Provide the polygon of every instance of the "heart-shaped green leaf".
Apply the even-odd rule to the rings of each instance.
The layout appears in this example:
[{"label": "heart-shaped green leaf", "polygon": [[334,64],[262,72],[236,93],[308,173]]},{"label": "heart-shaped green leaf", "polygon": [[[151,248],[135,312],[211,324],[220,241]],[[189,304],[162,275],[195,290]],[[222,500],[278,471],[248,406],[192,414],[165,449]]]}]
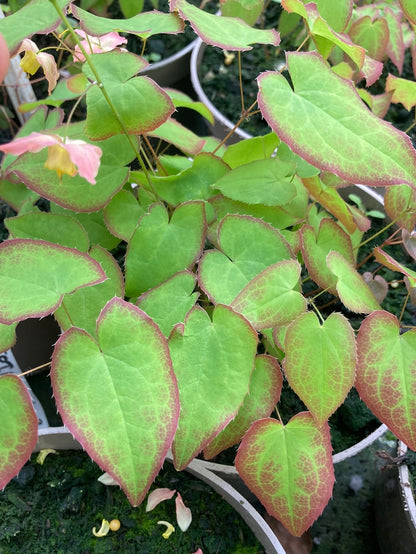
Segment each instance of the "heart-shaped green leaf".
[{"label": "heart-shaped green leaf", "polygon": [[286,324],[294,319],[306,310],[307,304],[306,300],[298,290],[300,281],[301,267],[297,260],[292,259],[279,262],[267,268],[249,282],[231,303],[233,309],[245,316],[255,329],[259,330]]},{"label": "heart-shaped green leaf", "polygon": [[354,333],[347,319],[341,314],[333,313],[321,324],[317,316],[311,311],[300,316],[288,326],[284,342],[285,357],[284,362],[284,371],[291,387],[301,399],[311,412],[318,425],[322,425],[343,402],[354,382],[356,361],[356,350]]},{"label": "heart-shaped green leaf", "polygon": [[54,311],[60,304],[64,294],[72,292],[79,288],[100,283],[107,278],[100,265],[89,256],[78,251],[44,241],[37,241],[29,239],[11,239],[0,244],[0,322],[7,324],[31,317],[42,317]]},{"label": "heart-shaped green leaf", "polygon": [[381,17],[373,21],[369,15],[357,19],[351,26],[349,30],[349,35],[355,44],[359,45],[366,49],[369,56],[374,59],[381,61],[385,53],[389,38],[389,34],[387,22],[384,18]]},{"label": "heart-shaped green leaf", "polygon": [[355,385],[362,399],[370,409],[397,437],[408,445],[412,450],[416,450],[416,397],[414,393],[416,386],[416,333],[414,329],[401,334],[398,319],[387,311],[377,311],[367,317],[362,324],[357,336],[358,361],[357,374]]},{"label": "heart-shaped green leaf", "polygon": [[[101,54],[95,54],[91,56],[96,70],[99,74],[107,94],[111,99],[116,115],[104,96],[100,87],[94,86],[89,89],[86,96],[88,110],[85,128],[85,133],[91,140],[101,140],[125,132],[133,134],[142,134],[153,130],[167,120],[174,110],[173,104],[169,97],[154,81],[147,77],[130,77],[142,68],[141,59],[131,53],[114,51]],[[92,75],[91,71],[85,63],[83,69],[87,77]],[[137,58],[137,64],[134,63]]]},{"label": "heart-shaped green leaf", "polygon": [[330,251],[335,251],[340,252],[343,256],[351,265],[355,264],[354,256],[350,238],[333,219],[325,218],[320,223],[317,236],[312,227],[305,224],[300,231],[302,255],[310,276],[322,288],[327,289],[334,294],[336,294],[335,284],[337,280],[333,273],[326,267],[326,258]]},{"label": "heart-shaped green leaf", "polygon": [[273,29],[256,29],[248,25],[242,20],[238,18],[228,17],[220,17],[202,10],[184,0],[171,0],[170,5],[171,11],[177,11],[182,19],[189,21],[196,34],[207,44],[219,47],[228,50],[251,50],[251,44],[272,44],[277,47],[280,42],[280,37],[278,32]]},{"label": "heart-shaped green leaf", "polygon": [[330,270],[337,278],[336,289],[341,300],[348,309],[356,313],[369,313],[375,310],[379,310],[380,307],[372,292],[360,274],[356,271],[355,267],[346,260],[339,252],[332,251],[326,256],[327,265]]},{"label": "heart-shaped green leaf", "polygon": [[207,313],[200,307],[195,307],[189,312],[184,324],[179,324],[168,339],[174,369],[178,382],[181,409],[178,427],[172,449],[175,467],[179,470],[184,469],[189,463],[236,415],[248,392],[251,375],[254,368],[257,345],[257,334],[244,317],[233,311],[230,307],[219,305],[214,309],[211,321]]},{"label": "heart-shaped green leaf", "polygon": [[201,287],[214,303],[230,304],[248,283],[257,275],[269,266],[281,260],[293,258],[289,245],[278,231],[268,224],[259,219],[242,215],[227,215],[222,221],[218,229],[218,243],[220,250],[207,250],[199,263],[199,282]]},{"label": "heart-shaped green leaf", "polygon": [[287,530],[295,536],[301,536],[322,512],[331,497],[334,479],[329,428],[326,423],[319,428],[308,411],[295,415],[285,427],[275,419],[262,419],[253,424],[243,439],[237,454],[235,464],[239,474],[250,489],[254,493],[270,514],[283,523]]},{"label": "heart-shaped green leaf", "polygon": [[[335,74],[318,54],[313,52],[299,53],[292,52],[287,54],[287,62],[294,89],[282,75],[276,72],[265,72],[258,77],[259,89],[258,102],[263,116],[271,127],[291,149],[316,167],[333,172],[345,180],[376,186],[406,183],[415,188],[416,176],[416,154],[407,135],[395,129],[389,124],[381,120],[367,109],[351,84]],[[362,132],[363,128],[367,129],[364,136]]]},{"label": "heart-shaped green leaf", "polygon": [[194,292],[196,282],[196,278],[194,274],[188,271],[184,271],[176,274],[160,285],[142,294],[137,301],[137,305],[149,315],[159,326],[163,334],[168,337],[171,332],[174,325],[184,321],[186,315],[195,304],[200,293]]},{"label": "heart-shaped green leaf", "polygon": [[84,331],[72,327],[61,336],[55,348],[52,363],[51,380],[58,409],[66,426],[97,463],[117,481],[126,493],[133,506],[141,502],[162,465],[175,433],[179,412],[178,392],[167,343],[156,324],[138,308],[118,298],[114,298],[104,308],[97,324],[97,341]]},{"label": "heart-shaped green leaf", "polygon": [[257,160],[241,165],[227,173],[216,181],[214,187],[222,192],[223,195],[234,200],[251,204],[263,204],[267,206],[283,206],[291,201],[296,195],[296,189],[293,183],[294,174],[296,169],[295,164],[283,161],[278,158],[269,158],[271,159]]},{"label": "heart-shaped green leaf", "polygon": [[144,210],[137,200],[133,193],[129,190],[121,189],[104,208],[103,213],[107,227],[112,234],[128,242],[138,223],[140,217],[144,214]]},{"label": "heart-shaped green leaf", "polygon": [[90,334],[94,336],[96,328],[96,323],[102,309],[109,300],[115,296],[120,297],[124,297],[124,281],[120,268],[115,260],[108,251],[99,246],[95,246],[90,250],[89,255],[100,264],[107,277],[105,281],[94,286],[81,288],[70,294],[65,295],[61,306],[55,311],[54,315],[62,329],[65,330],[73,326],[86,330]]},{"label": "heart-shaped green leaf", "polygon": [[274,357],[267,355],[257,355],[255,361],[255,368],[252,374],[250,382],[250,390],[236,416],[209,444],[204,450],[204,457],[207,459],[212,458],[222,451],[238,443],[252,424],[259,419],[269,417],[280,398],[283,380],[279,364]]},{"label": "heart-shaped green leaf", "polygon": [[2,425],[2,430],[0,436],[0,488],[4,489],[7,483],[18,473],[29,458],[37,442],[38,419],[35,412],[27,389],[19,377],[12,375],[5,375],[0,377],[0,410]]},{"label": "heart-shaped green leaf", "polygon": [[179,271],[190,269],[202,251],[206,225],[204,206],[203,202],[188,202],[178,206],[169,220],[168,212],[162,204],[156,204],[151,207],[148,213],[143,216],[129,243],[126,258],[126,296],[137,296],[149,289],[158,285]]}]

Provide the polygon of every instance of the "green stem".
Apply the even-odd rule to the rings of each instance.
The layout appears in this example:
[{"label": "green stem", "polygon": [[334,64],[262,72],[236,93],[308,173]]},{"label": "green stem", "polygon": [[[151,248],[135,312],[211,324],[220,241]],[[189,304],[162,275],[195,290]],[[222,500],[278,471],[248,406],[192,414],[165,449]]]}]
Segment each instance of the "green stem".
[{"label": "green stem", "polygon": [[124,122],[118,113],[95,67],[90,55],[85,50],[78,36],[74,31],[69,21],[65,15],[60,9],[56,0],[50,0],[50,1],[54,7],[75,43],[79,46],[80,50],[89,66],[95,78],[97,86],[99,87],[103,95],[120,126],[134,152],[141,167],[145,175],[149,185],[156,199],[159,198],[154,188],[148,171],[135,141],[129,132]]}]

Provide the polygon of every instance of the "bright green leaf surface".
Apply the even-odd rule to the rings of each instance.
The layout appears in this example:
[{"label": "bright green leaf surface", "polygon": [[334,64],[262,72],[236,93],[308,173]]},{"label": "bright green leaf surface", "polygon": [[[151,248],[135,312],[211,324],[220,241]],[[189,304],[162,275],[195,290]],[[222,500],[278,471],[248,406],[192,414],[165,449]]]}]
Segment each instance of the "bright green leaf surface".
[{"label": "bright green leaf surface", "polygon": [[219,189],[223,195],[234,200],[251,204],[262,204],[268,206],[283,206],[293,200],[296,195],[296,190],[293,180],[296,167],[294,164],[282,161],[278,158],[269,158],[271,159],[257,160],[239,166],[227,173],[214,184],[215,189]]},{"label": "bright green leaf surface", "polygon": [[340,32],[344,31],[351,17],[353,6],[353,0],[337,0],[336,4],[333,0],[317,0],[316,4],[320,14],[336,32]]},{"label": "bright green leaf surface", "polygon": [[203,308],[197,307],[189,312],[184,325],[179,325],[168,339],[173,365],[179,388],[181,409],[178,427],[172,449],[175,467],[179,470],[185,468],[189,463],[235,416],[249,390],[250,377],[254,367],[257,344],[257,335],[246,319],[228,307],[220,305],[214,308],[212,322]]},{"label": "bright green leaf surface", "polygon": [[301,536],[322,512],[331,497],[334,480],[334,472],[332,462],[332,450],[328,424],[319,427],[307,411],[294,416],[285,427],[275,419],[264,419],[254,423],[243,439],[237,454],[235,465],[240,475],[271,515],[282,522],[292,535]]},{"label": "bright green leaf surface", "polygon": [[376,60],[382,60],[385,52],[389,37],[389,33],[387,23],[384,18],[380,18],[373,21],[370,16],[365,16],[354,22],[349,31],[349,35],[355,44],[357,44],[365,48],[370,57]]},{"label": "bright green leaf surface", "polygon": [[[88,235],[82,226],[76,220],[69,216],[44,212],[38,212],[34,213],[29,213],[5,220],[5,224],[10,233],[13,238],[27,238],[52,242],[71,248],[75,248],[82,252],[87,252],[89,245]],[[60,233],[55,232],[58,228]]]},{"label": "bright green leaf surface", "polygon": [[255,329],[259,330],[286,324],[294,319],[306,310],[307,304],[306,300],[298,290],[300,279],[301,267],[297,260],[284,260],[267,268],[249,282],[232,302],[231,306],[238,312],[242,314],[248,319]]},{"label": "bright green leaf surface", "polygon": [[100,264],[107,277],[105,281],[94,286],[82,288],[71,294],[65,295],[62,304],[54,314],[61,328],[65,330],[73,326],[86,330],[90,335],[95,336],[96,323],[102,309],[109,300],[115,296],[124,297],[124,282],[122,274],[117,263],[108,251],[99,246],[95,246],[90,250],[89,255]]},{"label": "bright green leaf surface", "polygon": [[136,34],[145,40],[154,34],[165,33],[175,34],[182,31],[184,26],[179,17],[175,14],[145,12],[129,18],[123,19],[111,19],[107,17],[100,17],[90,13],[74,5],[73,8],[73,13],[82,23],[82,27],[85,31],[94,36],[98,36],[115,31]]},{"label": "bright green leaf surface", "polygon": [[204,450],[204,457],[208,459],[212,458],[224,450],[238,443],[249,428],[256,420],[270,416],[280,397],[283,379],[279,364],[276,359],[268,355],[258,355],[255,360],[255,368],[252,374],[250,382],[250,391],[246,396],[243,404],[239,410],[237,416],[214,438]]},{"label": "bright green leaf surface", "polygon": [[397,437],[408,445],[412,450],[416,450],[416,370],[416,330],[411,330],[401,334],[397,318],[388,312],[378,311],[366,317],[357,336],[358,361],[356,381],[355,385],[362,399],[370,409]]},{"label": "bright green leaf surface", "polygon": [[413,231],[416,225],[416,212],[414,208],[416,204],[416,190],[406,185],[398,185],[396,186],[387,188],[384,198],[384,204],[386,212],[392,221],[397,219],[399,225],[405,227],[409,232]]},{"label": "bright green leaf surface", "polygon": [[137,306],[147,313],[159,326],[163,334],[168,337],[174,325],[184,321],[186,315],[195,304],[200,293],[193,292],[195,288],[196,278],[194,274],[190,272],[179,272],[165,282],[141,295],[137,302]]},{"label": "bright green leaf surface", "polygon": [[[49,0],[32,0],[17,12],[7,17],[0,20],[0,33],[3,35],[12,54],[17,50],[19,45],[24,38],[32,36],[34,34],[45,34],[55,29],[60,24],[60,18],[58,14],[51,4]],[[61,9],[71,2],[68,0],[57,0],[57,4]]]},{"label": "bright green leaf surface", "polygon": [[203,102],[199,102],[194,100],[189,96],[181,91],[174,89],[166,88],[165,86],[164,90],[169,96],[173,102],[176,108],[180,107],[184,107],[195,111],[204,117],[213,125],[214,123],[214,117],[211,112],[208,108]]},{"label": "bright green leaf surface", "polygon": [[279,73],[267,72],[260,75],[258,101],[263,116],[272,128],[291,149],[316,167],[334,172],[347,181],[368,184],[373,186],[406,183],[416,187],[416,154],[408,137],[371,113],[365,106],[351,84],[333,73],[318,54],[311,53],[287,53],[289,71],[294,85],[293,91],[286,79]]},{"label": "bright green leaf surface", "polygon": [[413,0],[399,0],[400,5],[405,14],[410,21],[415,25],[416,25],[416,6]]},{"label": "bright green leaf surface", "polygon": [[200,254],[202,250],[206,227],[204,206],[203,202],[187,202],[177,207],[170,219],[164,206],[160,204],[153,205],[147,214],[143,216],[129,243],[126,258],[126,294],[130,297],[139,295],[147,290],[160,284],[179,271],[190,269]]},{"label": "bright green leaf surface", "polygon": [[343,304],[350,310],[357,313],[368,313],[380,309],[379,305],[370,289],[360,274],[356,271],[355,267],[348,262],[339,252],[333,251],[327,255],[327,265],[330,270],[337,278],[336,289]]},{"label": "bright green leaf surface", "polygon": [[205,43],[228,50],[251,50],[251,44],[272,44],[276,46],[280,43],[280,36],[274,29],[269,30],[257,29],[251,27],[241,20],[229,17],[219,17],[204,11],[189,3],[184,0],[171,0],[170,5],[171,11],[178,11],[181,18],[190,22],[193,29]]},{"label": "bright green leaf surface", "polygon": [[416,82],[396,77],[392,75],[388,75],[386,82],[386,92],[393,92],[393,95],[391,99],[392,103],[402,103],[409,112],[416,104]]},{"label": "bright green leaf surface", "polygon": [[0,322],[8,324],[31,317],[42,317],[54,311],[59,305],[64,294],[71,292],[79,288],[99,283],[105,280],[106,276],[97,262],[87,255],[78,251],[47,242],[28,239],[13,239],[0,243]]},{"label": "bright green leaf surface", "polygon": [[177,387],[166,341],[153,321],[139,309],[116,297],[105,306],[98,323],[96,341],[84,331],[72,328],[63,334],[56,345],[52,362],[51,380],[58,409],[66,426],[103,470],[109,473],[121,486],[134,507],[141,502],[159,470],[170,446],[176,429],[179,410]]},{"label": "bright green leaf surface", "polygon": [[149,136],[159,138],[174,145],[180,150],[185,153],[195,155],[201,151],[205,144],[205,140],[200,137],[174,119],[170,118],[157,126],[157,128],[149,132]]},{"label": "bright green leaf surface", "polygon": [[270,157],[279,144],[279,139],[275,133],[268,133],[267,135],[250,138],[236,143],[229,146],[222,157],[223,161],[229,165],[232,168],[257,160],[270,158]]},{"label": "bright green leaf surface", "polygon": [[10,480],[17,475],[23,466],[28,460],[37,442],[38,421],[27,389],[20,379],[14,375],[5,375],[0,377],[0,410],[2,425],[2,431],[0,435],[0,489],[3,489]]},{"label": "bright green leaf surface", "polygon": [[0,197],[12,207],[16,211],[20,211],[21,207],[27,202],[35,203],[40,196],[30,190],[22,183],[14,183],[9,181],[5,179],[0,179]]},{"label": "bright green leaf surface", "polygon": [[153,177],[152,180],[154,187],[159,196],[167,202],[175,206],[183,202],[191,200],[206,200],[217,193],[211,187],[214,183],[229,171],[228,167],[220,158],[208,153],[201,153],[195,157],[191,167],[186,169],[178,174],[164,177]]},{"label": "bright green leaf surface", "polygon": [[301,399],[311,412],[318,425],[322,425],[342,403],[353,385],[355,376],[356,355],[355,338],[354,333],[347,319],[342,314],[332,313],[322,325],[315,313],[309,312],[300,316],[289,325],[285,337],[284,348],[285,352],[284,367],[285,374],[291,387]]},{"label": "bright green leaf surface", "polygon": [[103,211],[105,221],[110,232],[114,235],[128,242],[137,225],[140,218],[145,212],[137,200],[133,193],[129,190],[121,189],[111,200],[105,207]]},{"label": "bright green leaf surface", "polygon": [[17,322],[9,325],[0,324],[0,353],[5,351],[11,348],[14,344],[16,340],[16,333],[15,333]]},{"label": "bright green leaf surface", "polygon": [[200,286],[214,303],[230,304],[248,283],[263,270],[279,261],[292,258],[292,254],[289,245],[278,231],[263,221],[250,216],[236,215],[227,215],[222,221],[218,229],[218,240],[219,250],[207,250],[199,263],[198,277]]}]

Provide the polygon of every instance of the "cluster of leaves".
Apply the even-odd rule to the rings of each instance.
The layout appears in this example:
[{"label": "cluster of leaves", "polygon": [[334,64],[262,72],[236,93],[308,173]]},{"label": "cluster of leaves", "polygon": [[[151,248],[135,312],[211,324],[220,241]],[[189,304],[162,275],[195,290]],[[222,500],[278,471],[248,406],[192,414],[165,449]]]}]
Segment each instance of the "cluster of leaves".
[{"label": "cluster of leaves", "polygon": [[[354,386],[372,412],[411,448],[416,448],[415,404],[416,330],[401,331],[400,317],[380,308],[388,284],[370,275],[363,279],[356,266],[360,242],[371,224],[365,214],[342,198],[339,189],[349,183],[386,187],[385,210],[400,228],[404,245],[414,260],[416,153],[408,137],[380,119],[380,102],[415,100],[414,83],[394,83],[382,100],[355,86],[364,78],[369,86],[380,75],[385,54],[399,64],[401,52],[415,42],[413,28],[416,18],[411,2],[385,2],[355,7],[352,1],[304,3],[299,0],[281,0],[285,13],[304,23],[306,51],[286,51],[287,78],[278,71],[259,74],[258,108],[274,132],[227,147],[196,136],[171,118],[175,107],[187,105],[208,116],[205,109],[177,91],[165,90],[139,72],[147,65],[143,59],[121,49],[84,55],[74,75],[61,82],[17,134],[22,141],[34,132],[53,136],[57,146],[65,150],[71,142],[98,145],[102,153],[98,174],[90,181],[71,170],[51,172],[47,148],[4,157],[0,194],[19,214],[6,222],[11,237],[0,245],[0,346],[3,351],[13,344],[17,322],[53,313],[63,331],[53,351],[51,375],[53,390],[62,420],[91,457],[120,484],[133,505],[140,504],[172,447],[175,469],[182,470],[202,451],[207,458],[241,441],[235,462],[240,475],[266,508],[294,534],[301,535],[322,511],[330,497],[334,480],[328,420]],[[222,3],[227,16],[215,17],[182,0],[171,0],[171,14],[145,12],[126,19],[106,19],[71,4],[71,17],[91,39],[115,32],[131,33],[145,40],[154,33],[181,33],[185,19],[205,42],[230,51],[245,51],[254,43],[278,45],[281,37],[275,29],[256,29],[251,26],[263,8],[263,2]],[[18,472],[36,444],[37,423],[28,394],[18,377],[6,375],[0,379],[2,421],[0,487]],[[69,54],[83,47],[65,12],[68,0],[34,0],[0,24],[12,55],[26,37],[64,27],[72,42],[59,42]],[[308,408],[286,422],[270,417],[281,395],[282,365],[287,382]],[[416,272],[377,246],[373,251],[376,261],[401,275],[406,282],[411,300],[415,302]],[[319,303],[322,290],[340,300],[346,311],[367,315],[357,332],[339,311],[324,314]],[[76,97],[86,99],[86,121],[62,123],[61,102]],[[182,155],[157,154],[154,138],[175,146]],[[110,253],[119,243],[127,245],[123,271]],[[379,26],[391,37],[378,52],[370,48],[380,40]],[[50,212],[40,212],[35,205],[41,196],[50,202]],[[318,288],[315,294],[304,293],[304,280],[312,280]]]}]

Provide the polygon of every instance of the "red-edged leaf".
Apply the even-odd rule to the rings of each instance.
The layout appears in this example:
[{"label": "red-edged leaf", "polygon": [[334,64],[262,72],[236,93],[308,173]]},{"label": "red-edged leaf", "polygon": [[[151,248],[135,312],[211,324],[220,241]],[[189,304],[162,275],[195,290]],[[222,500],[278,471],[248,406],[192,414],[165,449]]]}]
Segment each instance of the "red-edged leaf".
[{"label": "red-edged leaf", "polygon": [[302,400],[311,412],[318,425],[322,425],[342,403],[353,385],[355,374],[356,357],[355,338],[354,333],[347,319],[341,314],[333,313],[321,324],[315,313],[309,312],[300,316],[288,326],[285,337],[284,346],[285,353],[284,366],[284,371],[291,387]]},{"label": "red-edged leaf", "polygon": [[31,399],[27,389],[19,377],[12,375],[5,375],[0,377],[0,415],[2,423],[2,430],[0,434],[0,489],[3,489],[12,478],[17,475],[30,456],[37,442],[38,419],[32,405]]},{"label": "red-edged leaf", "polygon": [[401,334],[397,317],[385,311],[377,311],[367,317],[362,324],[357,337],[358,360],[356,381],[355,385],[362,399],[370,409],[397,437],[408,445],[412,450],[416,450],[416,396],[414,392],[416,388],[416,333],[414,329]]},{"label": "red-edged leaf", "polygon": [[391,256],[378,247],[374,248],[374,256],[376,260],[386,267],[394,271],[400,272],[406,276],[413,287],[416,286],[416,272],[404,266],[398,262]]},{"label": "red-edged leaf", "polygon": [[294,536],[301,536],[322,512],[331,496],[334,482],[334,473],[331,454],[332,449],[330,441],[329,427],[326,422],[321,428],[316,425],[310,413],[303,412],[293,417],[285,427],[275,419],[263,419],[254,423],[243,439],[236,458],[235,464],[239,474],[272,516],[279,520]]},{"label": "red-edged leaf", "polygon": [[415,208],[416,202],[416,191],[407,185],[397,185],[392,187],[388,187],[384,196],[384,204],[386,212],[391,220],[397,220],[400,225],[404,227],[410,232],[412,232],[416,225],[416,212]]}]

